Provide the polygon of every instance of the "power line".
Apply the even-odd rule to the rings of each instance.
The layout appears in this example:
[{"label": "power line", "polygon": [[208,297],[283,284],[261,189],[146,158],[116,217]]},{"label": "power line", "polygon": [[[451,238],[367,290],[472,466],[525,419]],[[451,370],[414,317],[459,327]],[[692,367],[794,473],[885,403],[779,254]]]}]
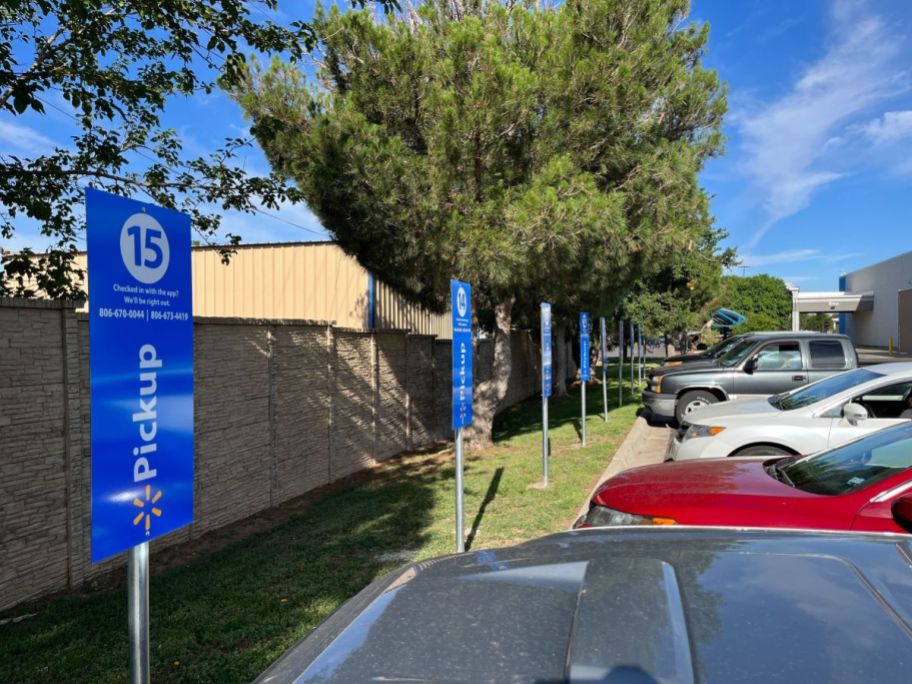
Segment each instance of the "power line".
[{"label": "power line", "polygon": [[254,206],[254,211],[273,219],[321,237],[325,237],[327,233],[321,233],[321,232],[294,222],[279,216],[275,215]]}]

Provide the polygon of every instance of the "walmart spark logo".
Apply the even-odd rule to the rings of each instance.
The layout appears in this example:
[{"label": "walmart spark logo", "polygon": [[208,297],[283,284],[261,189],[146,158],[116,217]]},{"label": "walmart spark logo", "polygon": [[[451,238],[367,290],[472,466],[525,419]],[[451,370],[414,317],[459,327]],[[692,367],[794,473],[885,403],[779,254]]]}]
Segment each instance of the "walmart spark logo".
[{"label": "walmart spark logo", "polygon": [[151,495],[151,485],[145,485],[145,501],[139,498],[134,498],[133,505],[141,509],[133,520],[133,525],[136,526],[145,520],[144,526],[146,535],[150,535],[150,531],[152,516],[160,517],[162,513],[161,509],[154,505],[162,498],[162,490],[158,490],[154,496]]}]

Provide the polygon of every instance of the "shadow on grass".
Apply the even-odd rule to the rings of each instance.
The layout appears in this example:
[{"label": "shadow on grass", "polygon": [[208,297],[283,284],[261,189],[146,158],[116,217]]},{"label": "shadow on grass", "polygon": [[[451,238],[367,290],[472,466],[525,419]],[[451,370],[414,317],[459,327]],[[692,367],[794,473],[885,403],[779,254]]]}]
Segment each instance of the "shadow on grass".
[{"label": "shadow on grass", "polygon": [[[377,576],[399,565],[426,542],[436,490],[453,478],[453,468],[439,465],[412,473],[406,478],[378,478],[318,500],[299,516],[259,536],[152,577],[150,591],[152,680],[159,682],[196,681],[251,681],[297,639],[305,635],[334,609]],[[19,608],[18,613],[38,613],[35,618],[0,628],[0,681],[70,681],[121,682],[127,679],[127,630],[125,589],[120,588],[84,596],[72,596]]]},{"label": "shadow on grass", "polygon": [[[493,437],[495,443],[512,439],[517,436],[541,431],[541,396],[528,399],[506,410],[495,419]],[[573,424],[579,436],[581,430],[580,421],[580,383],[576,382],[568,388],[567,396],[557,398],[552,396],[549,402],[549,427],[554,429]],[[622,399],[619,407],[617,367],[613,368],[614,375],[612,379],[612,366],[609,364],[608,383],[608,415],[610,420],[612,413],[621,406],[627,407],[632,403],[640,404],[642,387],[638,386],[634,393],[630,391],[629,380],[625,378],[621,385]],[[604,401],[602,387],[600,381],[601,373],[592,372],[598,382],[587,383],[587,415],[589,419],[598,418],[604,414]]]},{"label": "shadow on grass", "polygon": [[465,551],[470,550],[477,534],[487,506],[493,501],[496,496],[499,485],[504,472],[503,466],[497,468],[492,478],[487,491],[474,520],[469,534],[465,541]]},{"label": "shadow on grass", "polygon": [[[449,457],[416,459],[405,458],[347,489],[315,498],[308,508],[272,529],[152,576],[150,593],[152,678],[157,682],[211,681],[250,682],[285,650],[376,577],[395,568],[431,543],[441,520],[442,501],[452,501],[453,465]],[[125,588],[75,594],[19,606],[15,614],[37,614],[16,624],[0,625],[0,682],[65,681],[121,682],[127,679],[128,651]],[[521,507],[530,501],[525,485],[513,492],[503,466],[496,468],[471,528],[469,547],[478,537],[483,520],[487,529],[502,498],[512,517],[530,515]],[[534,400],[511,409],[496,422],[497,440],[540,430],[540,401]],[[579,389],[569,397],[552,401],[554,426],[578,419]],[[601,409],[601,388],[591,388],[593,418]],[[480,464],[467,460],[467,476]]]}]

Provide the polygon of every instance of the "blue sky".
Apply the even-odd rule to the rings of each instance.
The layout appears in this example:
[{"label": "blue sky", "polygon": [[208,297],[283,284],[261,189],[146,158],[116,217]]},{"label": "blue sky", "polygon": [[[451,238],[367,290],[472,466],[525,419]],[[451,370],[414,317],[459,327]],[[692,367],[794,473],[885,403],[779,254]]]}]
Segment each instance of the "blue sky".
[{"label": "blue sky", "polygon": [[912,56],[912,4],[907,0],[694,0],[693,18],[711,22],[711,38],[705,64],[716,69],[730,87],[726,155],[710,162],[702,176],[703,186],[714,196],[712,207],[718,224],[730,232],[728,243],[737,247],[745,267],[736,273],[769,273],[785,278],[805,290],[836,289],[839,274],[912,249],[910,202],[912,198]]},{"label": "blue sky", "polygon": [[[718,224],[730,232],[727,244],[737,247],[744,265],[736,273],[769,273],[785,278],[805,290],[835,289],[839,272],[854,269],[911,249],[912,151],[912,1],[905,0],[693,0],[692,19],[711,23],[711,37],[705,64],[717,70],[730,89],[725,131],[728,140],[725,155],[710,162],[701,177],[705,188],[713,195],[712,208]],[[181,133],[188,154],[202,154],[216,148],[226,136],[246,135],[246,127],[237,105],[220,92],[170,102],[165,122]],[[66,143],[75,130],[68,115],[49,107],[47,116],[0,116],[0,150],[16,154],[32,155]],[[325,239],[326,234],[305,206],[289,206],[272,216],[227,214],[223,226],[249,242]],[[7,248],[47,246],[34,225],[25,223]],[[252,172],[265,172],[268,166],[260,151],[253,149],[243,161]],[[294,18],[306,18],[305,3],[285,0],[279,6]],[[66,111],[68,104],[49,95],[48,101]]]}]

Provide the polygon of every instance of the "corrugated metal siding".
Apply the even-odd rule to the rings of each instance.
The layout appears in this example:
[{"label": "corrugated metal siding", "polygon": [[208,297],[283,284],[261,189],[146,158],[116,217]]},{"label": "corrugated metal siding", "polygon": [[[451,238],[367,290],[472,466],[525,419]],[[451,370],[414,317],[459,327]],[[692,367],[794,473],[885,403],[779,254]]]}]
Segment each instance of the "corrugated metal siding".
[{"label": "corrugated metal siding", "polygon": [[[209,248],[193,248],[193,314],[199,316],[274,319],[295,319],[332,321],[339,327],[365,329],[368,323],[368,272],[334,243],[290,243],[280,244],[239,246],[227,265],[222,263],[218,250]],[[449,339],[453,336],[449,314],[433,314],[408,302],[383,283],[376,282],[377,329],[408,329],[415,333],[435,335]],[[86,271],[85,253],[77,256],[77,265]]]},{"label": "corrugated metal siding", "polygon": [[202,316],[323,320],[333,321],[340,327],[362,328],[366,325],[368,273],[351,257],[332,243],[316,243],[312,245],[295,244],[239,247],[227,265],[223,264],[217,250],[205,249],[193,250],[194,314]]},{"label": "corrugated metal siding", "polygon": [[409,329],[416,333],[436,335],[440,338],[452,339],[452,323],[451,316],[447,314],[435,314],[408,302],[389,287],[378,281],[376,285],[377,319],[377,328],[382,329]]}]

